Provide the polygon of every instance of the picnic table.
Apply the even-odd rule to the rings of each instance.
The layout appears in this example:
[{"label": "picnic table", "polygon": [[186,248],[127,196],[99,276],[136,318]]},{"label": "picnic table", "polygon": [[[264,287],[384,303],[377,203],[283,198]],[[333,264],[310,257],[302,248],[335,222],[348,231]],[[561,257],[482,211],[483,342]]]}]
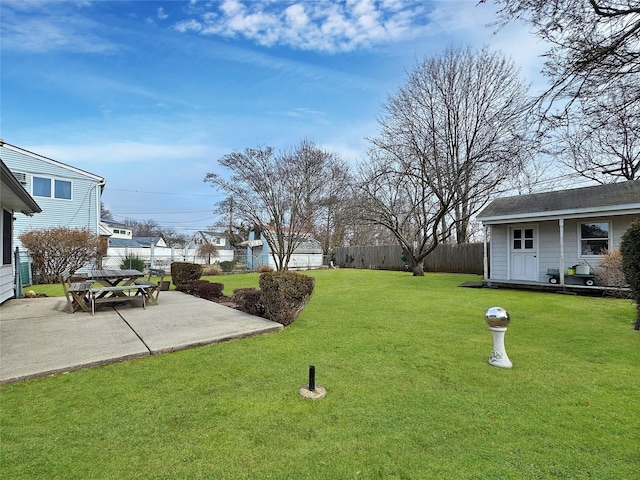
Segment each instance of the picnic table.
[{"label": "picnic table", "polygon": [[88,279],[101,285],[98,287],[92,287],[89,291],[89,295],[92,314],[94,314],[96,304],[101,303],[110,303],[124,301],[130,301],[138,299],[136,293],[142,293],[143,308],[146,308],[146,304],[148,297],[148,287],[144,285],[135,285],[136,279],[144,276],[143,272],[133,269],[118,270],[114,269],[107,269],[105,270],[90,270],[88,273]]}]

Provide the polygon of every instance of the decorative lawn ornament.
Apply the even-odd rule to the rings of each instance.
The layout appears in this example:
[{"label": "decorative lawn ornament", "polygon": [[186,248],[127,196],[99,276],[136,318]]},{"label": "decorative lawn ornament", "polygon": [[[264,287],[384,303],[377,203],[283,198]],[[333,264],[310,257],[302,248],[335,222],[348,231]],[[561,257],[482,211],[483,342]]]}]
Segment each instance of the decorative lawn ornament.
[{"label": "decorative lawn ornament", "polygon": [[510,319],[508,312],[504,309],[500,307],[490,307],[485,313],[485,319],[493,335],[493,350],[489,359],[489,364],[495,366],[505,368],[511,368],[513,365],[506,352],[504,344],[504,338]]}]

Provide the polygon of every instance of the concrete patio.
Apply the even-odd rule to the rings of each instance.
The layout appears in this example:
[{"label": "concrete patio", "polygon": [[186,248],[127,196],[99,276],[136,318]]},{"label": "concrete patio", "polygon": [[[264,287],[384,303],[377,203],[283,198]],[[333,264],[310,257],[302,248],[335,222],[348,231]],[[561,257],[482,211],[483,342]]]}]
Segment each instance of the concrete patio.
[{"label": "concrete patio", "polygon": [[81,311],[69,315],[65,297],[10,299],[0,307],[0,384],[2,384],[126,360],[143,357],[279,331],[284,328],[281,324],[247,314],[219,304],[174,291],[161,292],[158,305],[148,305],[145,310],[137,302],[103,307],[97,311],[95,316]]}]

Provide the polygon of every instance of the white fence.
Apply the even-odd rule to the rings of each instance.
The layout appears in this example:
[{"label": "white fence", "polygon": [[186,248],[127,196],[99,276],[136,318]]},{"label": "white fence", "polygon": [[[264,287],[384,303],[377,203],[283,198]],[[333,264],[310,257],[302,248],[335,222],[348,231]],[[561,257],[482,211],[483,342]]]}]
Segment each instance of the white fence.
[{"label": "white fence", "polygon": [[118,269],[122,267],[126,258],[134,257],[138,257],[142,259],[148,267],[155,268],[162,268],[168,271],[172,262],[189,262],[203,264],[220,262],[225,261],[232,261],[234,258],[234,252],[230,250],[221,250],[217,256],[213,256],[209,259],[198,255],[196,248],[189,248],[189,249],[170,247],[138,248],[122,247],[109,247],[107,254],[102,260],[102,266],[106,269]]},{"label": "white fence", "polygon": [[[172,262],[188,262],[206,265],[227,261],[234,261],[234,270],[256,270],[265,265],[275,268],[275,262],[270,255],[257,255],[248,257],[244,254],[239,254],[231,250],[220,250],[218,255],[209,259],[198,255],[195,248],[186,249],[165,247],[143,248],[117,247],[109,247],[107,254],[102,261],[102,268],[107,269],[117,269],[128,266],[123,264],[126,258],[137,256],[142,259],[147,267],[154,268],[161,268],[169,271]],[[300,270],[320,268],[328,263],[328,258],[320,254],[293,254],[288,265],[290,270]]]}]

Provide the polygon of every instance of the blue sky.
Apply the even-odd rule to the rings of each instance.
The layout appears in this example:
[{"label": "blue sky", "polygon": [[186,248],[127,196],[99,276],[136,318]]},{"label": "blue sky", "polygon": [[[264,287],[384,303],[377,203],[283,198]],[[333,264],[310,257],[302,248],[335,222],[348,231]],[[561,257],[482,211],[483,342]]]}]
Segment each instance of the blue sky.
[{"label": "blue sky", "polygon": [[317,0],[191,1],[93,1],[1,0],[2,41],[0,135],[4,141],[103,176],[107,182],[102,199],[117,220],[154,218],[160,225],[187,232],[205,228],[216,220],[211,209],[224,196],[202,181],[208,172],[222,173],[216,161],[226,153],[260,145],[287,148],[306,138],[354,163],[365,157],[368,137],[375,135],[382,104],[403,82],[417,61],[440,53],[449,45],[481,47],[486,45],[511,57],[537,92],[546,85],[540,75],[542,46],[521,23],[497,31],[487,25],[495,20],[495,6],[469,1],[351,0],[342,2]]}]

